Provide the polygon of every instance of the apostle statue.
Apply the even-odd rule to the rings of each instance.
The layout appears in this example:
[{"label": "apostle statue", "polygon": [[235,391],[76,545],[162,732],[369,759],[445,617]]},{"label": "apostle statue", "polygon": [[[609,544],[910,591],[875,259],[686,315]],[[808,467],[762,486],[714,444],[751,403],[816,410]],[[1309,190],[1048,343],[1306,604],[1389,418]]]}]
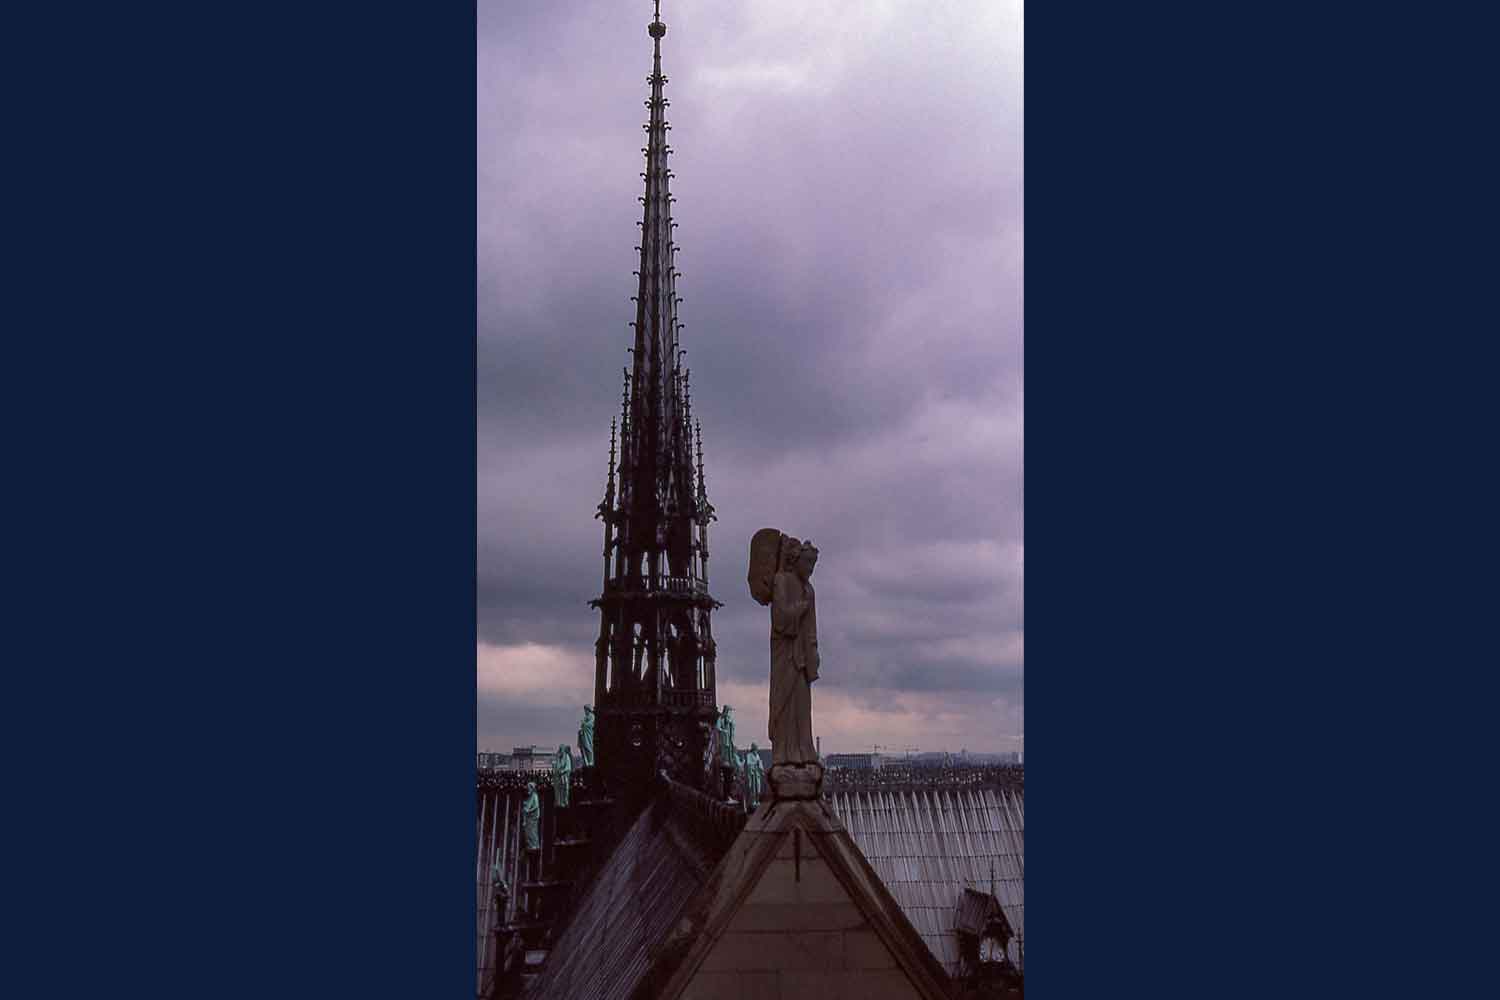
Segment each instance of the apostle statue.
[{"label": "apostle statue", "polygon": [[540,849],[540,838],[539,827],[541,806],[535,782],[527,782],[527,795],[522,808],[522,821],[525,846],[528,851],[536,851]]},{"label": "apostle statue", "polygon": [[818,558],[818,548],[773,529],[762,529],[752,538],[749,578],[750,590],[759,603],[771,606],[771,652],[769,722],[768,733],[772,746],[773,768],[777,765],[818,765],[818,755],[811,722],[811,685],[819,676],[815,596],[810,580]]},{"label": "apostle statue", "polygon": [[522,966],[524,960],[525,950],[523,937],[520,931],[514,929],[509,932],[502,960],[502,974],[507,976]]},{"label": "apostle statue", "polygon": [[731,706],[725,705],[716,726],[719,738],[720,760],[720,767],[734,768],[736,764],[735,729]]},{"label": "apostle statue", "polygon": [[725,704],[715,725],[715,732],[717,747],[716,762],[723,801],[728,801],[733,798],[734,782],[737,764],[737,757],[735,745],[735,728],[731,706]]},{"label": "apostle statue", "polygon": [[496,912],[494,923],[498,925],[505,922],[507,918],[507,907],[509,896],[509,891],[504,875],[501,852],[498,848],[494,855],[491,872],[491,888],[494,908]]},{"label": "apostle statue", "polygon": [[752,810],[758,807],[764,784],[764,771],[762,759],[757,743],[752,742],[745,761],[746,767],[746,782],[749,805]]},{"label": "apostle statue", "polygon": [[552,774],[552,780],[557,808],[567,808],[570,803],[570,789],[572,769],[572,756],[570,748],[565,745],[560,745],[554,758]]},{"label": "apostle statue", "polygon": [[578,732],[578,744],[582,760],[582,767],[589,768],[595,766],[594,734],[595,718],[592,706],[585,705],[584,710],[584,717]]}]

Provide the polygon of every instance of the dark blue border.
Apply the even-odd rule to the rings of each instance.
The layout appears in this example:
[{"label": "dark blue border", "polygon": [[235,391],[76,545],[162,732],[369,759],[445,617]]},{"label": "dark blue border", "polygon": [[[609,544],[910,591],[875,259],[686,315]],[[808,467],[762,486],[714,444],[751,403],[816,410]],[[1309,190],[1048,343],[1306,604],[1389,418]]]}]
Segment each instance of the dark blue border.
[{"label": "dark blue border", "polygon": [[[11,949],[50,995],[148,984],[152,995],[462,996],[472,988],[472,759],[474,723],[474,20],[471,6],[356,4],[332,8],[79,5],[10,17],[12,213],[5,376],[10,513],[6,726],[12,792],[9,897],[32,933]],[[1474,921],[1435,892],[1469,885],[1490,824],[1462,811],[1493,779],[1461,776],[1465,761],[1486,761],[1491,496],[1483,481],[1493,463],[1487,335],[1486,129],[1485,26],[1370,7],[1212,7],[1032,4],[1028,14],[1028,644],[1032,986],[1054,996],[1458,995],[1463,959],[1487,953]]]},{"label": "dark blue border", "polygon": [[1464,897],[1490,828],[1465,805],[1493,776],[1474,772],[1491,725],[1482,707],[1493,644],[1475,595],[1491,593],[1494,490],[1480,487],[1474,458],[1493,455],[1492,364],[1474,331],[1493,328],[1492,281],[1474,273],[1494,226],[1476,222],[1494,180],[1494,157],[1478,153],[1473,125],[1488,115],[1476,85],[1487,28],[1457,12],[1429,17],[1380,5],[1030,5],[1027,14],[1027,606],[1030,978],[1048,996],[1150,995],[1163,997],[1457,995],[1481,915]]},{"label": "dark blue border", "polygon": [[11,275],[6,376],[12,428],[23,429],[26,465],[10,464],[13,492],[26,505],[7,575],[24,582],[24,639],[4,657],[26,682],[5,699],[19,793],[9,817],[28,846],[13,853],[12,902],[42,943],[13,949],[37,963],[38,994],[145,991],[155,996],[466,996],[473,988],[473,856],[475,433],[475,31],[472,5],[69,6],[56,23],[10,21],[7,41],[37,58],[20,66],[7,144],[20,171],[10,229],[26,259]]}]

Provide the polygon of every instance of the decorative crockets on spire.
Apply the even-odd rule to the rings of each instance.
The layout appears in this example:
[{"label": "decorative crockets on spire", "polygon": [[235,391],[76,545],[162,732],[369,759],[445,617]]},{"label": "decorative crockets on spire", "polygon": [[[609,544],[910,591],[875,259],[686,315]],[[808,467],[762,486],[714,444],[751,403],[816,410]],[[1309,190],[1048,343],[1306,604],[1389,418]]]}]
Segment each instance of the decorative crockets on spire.
[{"label": "decorative crockets on spire", "polygon": [[709,615],[719,604],[709,595],[706,572],[708,523],[714,518],[702,480],[701,435],[696,468],[689,383],[679,339],[681,331],[670,182],[667,107],[661,49],[666,26],[660,19],[658,0],[656,17],[647,27],[653,42],[653,64],[648,86],[643,206],[630,366],[625,372],[616,467],[612,426],[610,477],[598,512],[604,523],[604,588],[592,604],[602,615],[596,653],[599,763],[609,781],[641,786],[663,769],[680,781],[701,785],[709,726],[716,714],[715,653]]}]

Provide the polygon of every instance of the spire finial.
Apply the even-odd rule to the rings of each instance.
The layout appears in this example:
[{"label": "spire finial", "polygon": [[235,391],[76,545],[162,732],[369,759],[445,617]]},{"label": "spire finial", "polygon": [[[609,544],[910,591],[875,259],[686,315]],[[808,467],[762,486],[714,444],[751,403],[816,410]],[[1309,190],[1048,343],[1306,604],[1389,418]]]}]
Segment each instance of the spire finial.
[{"label": "spire finial", "polygon": [[666,32],[666,25],[661,21],[660,14],[660,0],[655,0],[654,5],[654,20],[648,26],[648,31],[653,38],[660,39]]}]

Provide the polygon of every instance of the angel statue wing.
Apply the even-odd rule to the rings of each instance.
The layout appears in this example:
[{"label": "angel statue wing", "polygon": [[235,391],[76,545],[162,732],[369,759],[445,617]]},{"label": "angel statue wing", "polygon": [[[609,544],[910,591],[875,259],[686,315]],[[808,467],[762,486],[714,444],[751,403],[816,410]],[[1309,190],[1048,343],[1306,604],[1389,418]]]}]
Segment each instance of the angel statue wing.
[{"label": "angel statue wing", "polygon": [[747,580],[752,597],[763,606],[769,605],[772,599],[772,585],[778,566],[782,533],[776,528],[763,528],[756,532],[751,539]]}]

